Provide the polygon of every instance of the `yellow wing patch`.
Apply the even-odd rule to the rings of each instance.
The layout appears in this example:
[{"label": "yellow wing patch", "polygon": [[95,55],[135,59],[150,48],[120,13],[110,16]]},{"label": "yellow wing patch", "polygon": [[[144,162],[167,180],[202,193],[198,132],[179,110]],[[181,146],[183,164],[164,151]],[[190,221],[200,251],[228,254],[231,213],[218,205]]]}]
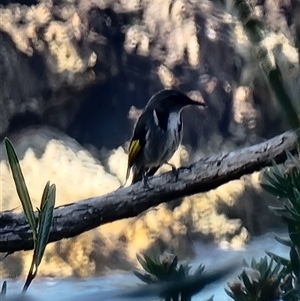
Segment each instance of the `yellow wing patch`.
[{"label": "yellow wing patch", "polygon": [[134,161],[136,157],[140,151],[141,150],[141,146],[139,141],[137,138],[136,140],[132,140],[129,146],[128,157],[128,165],[126,179],[128,179],[130,171],[131,168],[134,163]]}]

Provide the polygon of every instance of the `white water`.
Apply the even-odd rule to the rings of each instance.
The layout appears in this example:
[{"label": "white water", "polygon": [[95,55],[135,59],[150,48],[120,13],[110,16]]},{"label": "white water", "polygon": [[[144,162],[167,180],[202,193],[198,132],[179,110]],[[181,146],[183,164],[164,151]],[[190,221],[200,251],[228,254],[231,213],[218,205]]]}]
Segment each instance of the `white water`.
[{"label": "white water", "polygon": [[[116,293],[126,290],[131,287],[136,287],[140,281],[131,273],[118,272],[108,276],[83,280],[75,279],[37,279],[33,281],[27,293],[28,296],[32,296],[34,300],[52,301],[53,300],[57,301],[86,300],[96,301],[106,300],[117,301],[126,300],[116,297]],[[201,263],[205,265],[206,270],[219,266],[226,265],[230,262],[246,260],[248,263],[253,257],[257,259],[265,256],[265,250],[273,252],[284,257],[288,257],[288,249],[277,242],[274,238],[275,233],[268,233],[258,238],[254,238],[248,246],[243,250],[236,251],[230,250],[222,250],[214,245],[200,244],[195,244],[197,255],[197,259],[191,264],[196,267]],[[231,300],[224,291],[228,278],[224,281],[207,287],[203,291],[193,298],[193,301],[205,300],[214,295],[214,301],[226,301]],[[23,283],[21,280],[15,281],[8,280],[8,286],[7,295],[9,296],[21,291]],[[157,300],[157,298],[143,298],[143,301]],[[286,234],[280,233],[280,236],[286,236]],[[235,279],[233,275],[230,279]]]}]

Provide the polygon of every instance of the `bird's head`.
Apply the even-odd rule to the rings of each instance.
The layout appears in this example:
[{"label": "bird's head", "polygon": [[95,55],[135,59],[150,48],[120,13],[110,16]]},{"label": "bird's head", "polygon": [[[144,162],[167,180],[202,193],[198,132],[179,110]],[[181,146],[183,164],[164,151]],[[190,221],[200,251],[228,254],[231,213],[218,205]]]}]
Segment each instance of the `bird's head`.
[{"label": "bird's head", "polygon": [[183,93],[179,91],[171,89],[166,89],[160,91],[152,96],[149,101],[147,105],[148,108],[155,109],[172,112],[179,112],[185,107],[191,105],[195,105],[205,107],[207,106],[203,103],[198,102],[193,100],[189,97]]}]

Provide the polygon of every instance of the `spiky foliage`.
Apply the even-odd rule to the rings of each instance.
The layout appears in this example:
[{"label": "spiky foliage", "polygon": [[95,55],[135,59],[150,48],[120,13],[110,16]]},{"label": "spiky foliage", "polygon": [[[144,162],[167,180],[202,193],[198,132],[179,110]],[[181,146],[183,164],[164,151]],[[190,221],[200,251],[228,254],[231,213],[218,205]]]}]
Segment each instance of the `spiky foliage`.
[{"label": "spiky foliage", "polygon": [[[262,186],[265,190],[283,200],[283,205],[280,207],[272,207],[273,212],[287,225],[289,235],[289,239],[276,237],[277,241],[290,248],[290,259],[283,258],[271,252],[266,252],[277,264],[283,266],[284,276],[278,288],[280,292],[282,300],[287,301],[293,301],[300,300],[300,178],[299,157],[295,158],[289,153],[287,153],[288,160],[285,165],[278,166],[275,164],[271,170],[267,170],[264,174],[264,182]],[[252,49],[261,68],[262,74],[266,80],[265,82],[272,90],[288,119],[291,127],[295,130],[299,128],[300,124],[297,109],[299,109],[300,99],[298,93],[294,94],[288,90],[285,80],[282,75],[276,56],[264,45],[263,41],[269,33],[265,23],[256,16],[254,8],[251,1],[247,0],[235,0],[235,6],[237,10],[239,18],[252,45]],[[298,48],[298,53],[300,53],[299,16],[295,9],[293,16],[295,24],[295,43]],[[242,283],[232,289],[237,293],[241,291],[243,287],[247,287],[246,283],[248,279],[244,277]],[[258,295],[252,299],[234,299],[237,300],[260,300]],[[300,138],[299,131],[297,131],[298,149],[300,144]]]},{"label": "spiky foliage", "polygon": [[280,296],[280,285],[281,281],[285,274],[284,273],[285,268],[279,263],[274,263],[274,260],[268,260],[267,256],[257,261],[253,258],[249,268],[251,269],[246,269],[239,275],[237,280],[230,284],[228,283],[229,289],[225,289],[228,295],[236,301],[273,301],[277,300]]},{"label": "spiky foliage", "polygon": [[264,177],[265,181],[261,185],[265,190],[283,200],[283,205],[280,207],[270,207],[277,216],[287,225],[289,238],[284,238],[276,237],[276,240],[280,243],[290,248],[289,260],[270,252],[266,253],[277,262],[284,266],[286,272],[284,285],[282,286],[283,292],[282,300],[293,301],[300,300],[300,162],[299,157],[293,157],[291,153],[287,153],[288,160],[284,165],[278,166],[274,164],[273,168],[264,172]]},{"label": "spiky foliage", "polygon": [[[204,265],[200,264],[194,273],[190,275],[191,266],[188,264],[178,264],[178,257],[172,254],[166,253],[160,256],[156,252],[150,255],[144,254],[142,255],[138,254],[137,258],[146,273],[135,271],[134,273],[139,279],[148,284],[176,281],[185,281],[190,277],[194,275],[195,279],[201,275],[205,269]],[[164,298],[165,301],[191,301],[192,296],[195,292],[192,291],[194,290],[191,286],[191,290],[185,290],[178,293],[168,293]],[[214,299],[212,297],[207,301],[211,301]]]}]

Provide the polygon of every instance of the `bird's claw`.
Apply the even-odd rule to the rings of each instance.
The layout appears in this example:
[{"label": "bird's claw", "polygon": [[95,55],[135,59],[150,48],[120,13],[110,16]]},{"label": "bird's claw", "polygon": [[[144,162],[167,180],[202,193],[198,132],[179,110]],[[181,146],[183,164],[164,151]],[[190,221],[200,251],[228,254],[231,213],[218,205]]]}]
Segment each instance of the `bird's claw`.
[{"label": "bird's claw", "polygon": [[145,175],[144,174],[143,181],[143,188],[146,189],[151,189],[151,188],[148,184],[148,177]]},{"label": "bird's claw", "polygon": [[177,182],[179,177],[179,170],[177,169],[176,168],[173,172],[175,178],[175,182]]},{"label": "bird's claw", "polygon": [[175,183],[178,181],[179,175],[179,170],[174,167],[173,169],[172,167],[172,172],[174,177]]}]

